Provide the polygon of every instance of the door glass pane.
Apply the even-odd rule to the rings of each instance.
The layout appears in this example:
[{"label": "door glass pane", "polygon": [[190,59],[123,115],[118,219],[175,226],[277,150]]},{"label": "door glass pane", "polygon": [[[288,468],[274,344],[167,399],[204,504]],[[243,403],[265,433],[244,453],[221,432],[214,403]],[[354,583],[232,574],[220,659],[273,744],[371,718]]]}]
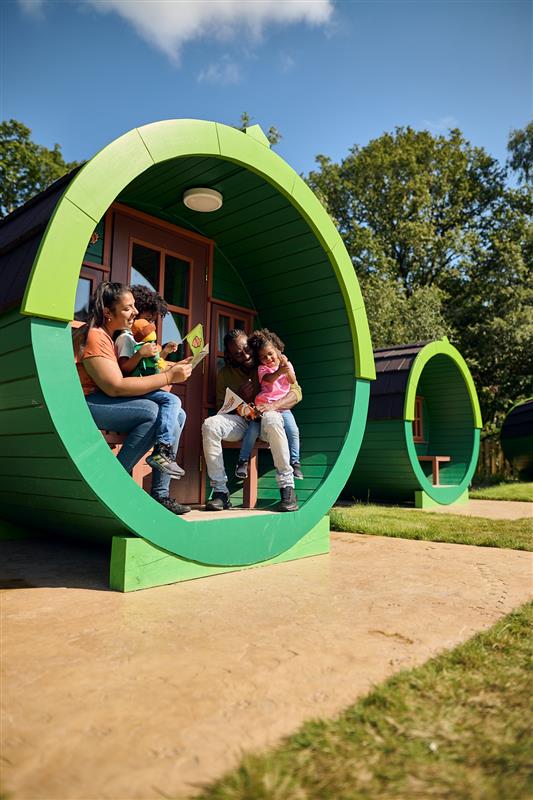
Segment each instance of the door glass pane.
[{"label": "door glass pane", "polygon": [[230,317],[225,315],[220,314],[218,318],[217,350],[220,352],[224,352],[224,337],[229,331],[230,321]]},{"label": "door glass pane", "polygon": [[159,276],[160,252],[136,243],[133,243],[132,254],[131,276],[130,281],[131,285],[139,284],[145,286],[153,291],[159,291]]},{"label": "door glass pane", "polygon": [[165,260],[165,273],[164,290],[163,295],[167,303],[178,307],[189,308],[189,281],[190,263],[171,255],[166,255]]},{"label": "door glass pane", "polygon": [[76,293],[74,315],[74,320],[86,321],[88,312],[89,298],[90,298],[92,282],[88,279],[84,278],[79,278]]},{"label": "door glass pane", "polygon": [[178,350],[167,357],[167,361],[178,361],[185,358],[184,351],[184,345],[182,342],[182,336],[188,334],[188,320],[187,316],[174,312],[170,312],[163,318],[162,327],[162,345],[171,341],[175,342],[179,345]]}]

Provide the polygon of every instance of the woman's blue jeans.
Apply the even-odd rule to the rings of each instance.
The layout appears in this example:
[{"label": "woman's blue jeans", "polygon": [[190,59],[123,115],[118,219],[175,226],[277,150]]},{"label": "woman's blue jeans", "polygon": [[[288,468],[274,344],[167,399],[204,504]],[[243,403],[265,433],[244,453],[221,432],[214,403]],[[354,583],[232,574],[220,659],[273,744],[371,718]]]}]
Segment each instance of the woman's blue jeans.
[{"label": "woman's blue jeans", "polygon": [[[283,419],[286,436],[288,441],[291,464],[300,463],[300,441],[299,430],[291,410],[281,411]],[[239,455],[240,460],[247,461],[250,459],[251,453],[260,432],[260,421],[250,421],[244,435]]]},{"label": "woman's blue jeans", "polygon": [[[174,457],[177,451],[182,430],[186,419],[186,415],[177,396],[162,390],[158,390],[141,396],[133,397],[111,397],[100,391],[88,395],[86,399],[88,407],[98,428],[128,434],[117,459],[129,473],[143,455],[157,442],[170,444]],[[169,495],[170,475],[154,469],[152,476],[152,486],[151,493],[154,498],[160,499]]]}]

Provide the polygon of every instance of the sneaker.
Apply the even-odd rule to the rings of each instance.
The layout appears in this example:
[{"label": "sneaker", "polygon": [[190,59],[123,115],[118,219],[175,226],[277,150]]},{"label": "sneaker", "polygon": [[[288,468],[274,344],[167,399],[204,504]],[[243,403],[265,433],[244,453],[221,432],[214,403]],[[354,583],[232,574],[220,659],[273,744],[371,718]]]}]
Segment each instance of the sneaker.
[{"label": "sneaker", "polygon": [[169,496],[161,498],[153,498],[158,502],[164,507],[168,510],[177,515],[182,515],[190,512],[191,508],[187,505],[183,505],[179,503]]},{"label": "sneaker", "polygon": [[282,512],[290,512],[298,510],[298,503],[294,487],[282,487],[280,490],[281,500],[276,507],[276,510]]},{"label": "sneaker", "polygon": [[235,476],[239,479],[244,480],[248,478],[248,460],[239,460],[237,466],[235,470]]},{"label": "sneaker", "polygon": [[231,504],[228,492],[223,492],[219,491],[213,493],[211,499],[206,502],[205,509],[209,511],[219,511],[226,510],[231,508]]},{"label": "sneaker", "polygon": [[171,446],[163,443],[157,443],[151,455],[146,459],[146,463],[152,468],[170,475],[173,479],[180,479],[186,472],[175,462]]},{"label": "sneaker", "polygon": [[291,462],[291,465],[293,469],[293,475],[294,479],[303,480],[304,476],[299,462]]}]

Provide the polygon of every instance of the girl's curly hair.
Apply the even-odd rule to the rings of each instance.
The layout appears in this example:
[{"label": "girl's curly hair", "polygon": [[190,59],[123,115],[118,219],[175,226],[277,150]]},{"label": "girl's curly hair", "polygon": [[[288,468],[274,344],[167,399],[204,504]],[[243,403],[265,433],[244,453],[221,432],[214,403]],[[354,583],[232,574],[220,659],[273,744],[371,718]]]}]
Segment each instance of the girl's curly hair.
[{"label": "girl's curly hair", "polygon": [[271,344],[281,353],[283,353],[285,346],[283,341],[275,333],[266,328],[262,329],[253,331],[248,340],[248,344],[251,349],[256,365],[260,365],[259,354],[260,352],[266,345]]},{"label": "girl's curly hair", "polygon": [[131,291],[134,297],[135,305],[141,318],[146,313],[157,315],[163,317],[168,314],[168,307],[166,302],[160,294],[143,285],[138,284],[131,286]]}]

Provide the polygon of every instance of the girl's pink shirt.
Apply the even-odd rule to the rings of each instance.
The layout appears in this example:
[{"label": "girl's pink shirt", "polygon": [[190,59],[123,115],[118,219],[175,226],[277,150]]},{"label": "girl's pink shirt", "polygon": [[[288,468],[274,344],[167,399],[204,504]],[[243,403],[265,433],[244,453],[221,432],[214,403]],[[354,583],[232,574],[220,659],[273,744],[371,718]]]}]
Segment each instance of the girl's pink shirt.
[{"label": "girl's pink shirt", "polygon": [[[255,403],[271,403],[281,399],[287,395],[291,389],[291,384],[286,375],[281,375],[278,379],[271,383],[263,382],[263,378],[266,374],[270,374],[276,371],[278,367],[268,367],[261,364],[258,368],[258,376],[261,387],[261,392],[255,398]],[[291,363],[288,362],[289,367],[294,371]]]}]

